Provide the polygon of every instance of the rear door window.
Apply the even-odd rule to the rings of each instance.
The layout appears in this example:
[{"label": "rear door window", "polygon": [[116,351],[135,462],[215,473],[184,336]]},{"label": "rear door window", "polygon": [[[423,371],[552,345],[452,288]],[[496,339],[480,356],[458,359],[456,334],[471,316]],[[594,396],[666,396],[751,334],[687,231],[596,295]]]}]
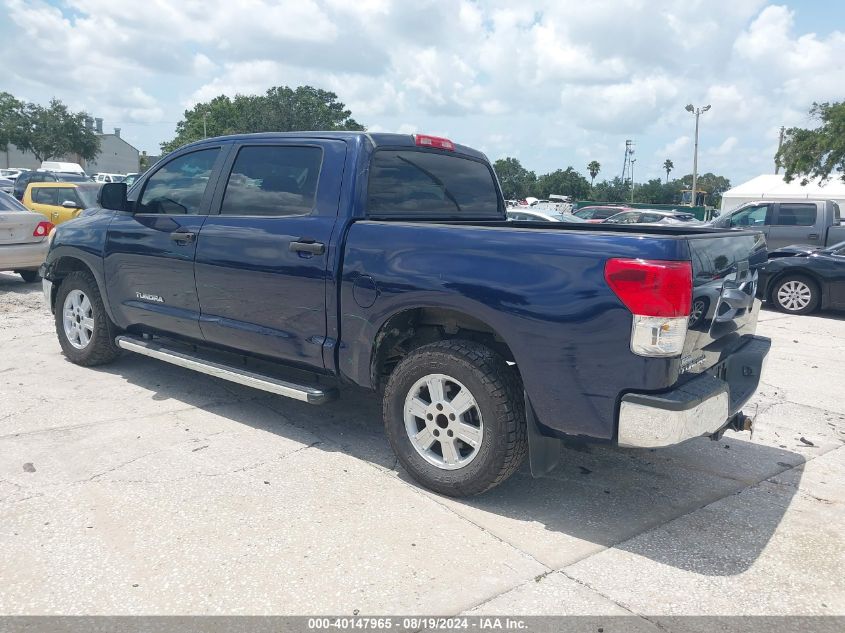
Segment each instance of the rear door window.
[{"label": "rear door window", "polygon": [[376,151],[371,163],[368,191],[368,215],[372,217],[433,217],[444,218],[483,217],[499,219],[503,216],[493,173],[485,162],[438,152],[381,149]]},{"label": "rear door window", "polygon": [[322,149],[317,147],[297,146],[253,146],[241,148],[235,161],[228,181],[221,209],[221,215],[268,216],[272,217],[309,214],[314,206],[322,159]]},{"label": "rear door window", "polygon": [[32,197],[33,203],[55,206],[57,205],[57,189],[53,187],[40,187],[33,189]]},{"label": "rear door window", "polygon": [[811,226],[815,225],[817,216],[817,205],[810,203],[780,203],[775,224],[779,226]]}]

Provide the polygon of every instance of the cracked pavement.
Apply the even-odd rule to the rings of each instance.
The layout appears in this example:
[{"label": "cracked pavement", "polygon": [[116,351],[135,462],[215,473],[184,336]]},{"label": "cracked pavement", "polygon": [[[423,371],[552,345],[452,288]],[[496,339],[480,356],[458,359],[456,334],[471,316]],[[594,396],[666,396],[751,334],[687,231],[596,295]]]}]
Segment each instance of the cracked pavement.
[{"label": "cracked pavement", "polygon": [[657,452],[598,446],[564,448],[560,466],[544,479],[532,479],[525,467],[505,484],[478,498],[454,500],[418,488],[397,465],[382,431],[379,402],[353,389],[337,402],[315,408],[128,353],[112,365],[89,370],[64,360],[37,285],[24,285],[16,275],[0,275],[0,614],[364,614],[561,614],[641,616],[643,628],[654,629],[651,615],[845,615],[845,399],[842,395],[845,319],[833,313],[798,318],[763,310],[758,331],[775,341],[762,386],[745,411],[757,418],[754,437],[728,432],[719,443],[703,438]]}]

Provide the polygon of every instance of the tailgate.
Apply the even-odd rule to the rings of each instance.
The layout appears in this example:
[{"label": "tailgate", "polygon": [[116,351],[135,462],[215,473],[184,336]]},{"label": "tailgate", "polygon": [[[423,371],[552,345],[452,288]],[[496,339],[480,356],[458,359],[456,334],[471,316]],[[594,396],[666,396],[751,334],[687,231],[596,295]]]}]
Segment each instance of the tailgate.
[{"label": "tailgate", "polygon": [[681,360],[680,372],[690,375],[699,374],[715,366],[755,333],[760,301],[756,298],[757,268],[766,262],[767,255],[765,239],[761,233],[744,231],[711,236],[689,236],[689,243],[693,277],[693,296],[688,331]]}]

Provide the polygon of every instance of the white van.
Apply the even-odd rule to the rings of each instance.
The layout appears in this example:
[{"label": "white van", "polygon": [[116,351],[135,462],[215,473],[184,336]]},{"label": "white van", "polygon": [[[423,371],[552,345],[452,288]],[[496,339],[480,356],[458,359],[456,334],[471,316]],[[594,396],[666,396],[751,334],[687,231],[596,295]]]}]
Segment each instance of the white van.
[{"label": "white van", "polygon": [[77,163],[53,161],[43,161],[41,166],[37,171],[48,171],[66,173],[77,173],[83,175],[87,175],[82,167]]}]

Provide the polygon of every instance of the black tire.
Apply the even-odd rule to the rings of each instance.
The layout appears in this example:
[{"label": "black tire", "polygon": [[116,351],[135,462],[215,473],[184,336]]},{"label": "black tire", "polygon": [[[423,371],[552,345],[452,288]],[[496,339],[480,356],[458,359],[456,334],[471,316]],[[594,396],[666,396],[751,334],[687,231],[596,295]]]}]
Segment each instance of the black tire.
[{"label": "black tire", "polygon": [[[817,310],[820,304],[821,294],[818,284],[813,280],[801,275],[788,275],[778,280],[771,292],[771,298],[772,302],[777,309],[788,314],[803,315],[809,314]],[[810,295],[809,301],[803,306],[796,308],[790,308],[788,304],[788,299],[785,303],[780,296],[782,290],[785,286],[789,288],[788,284],[794,284],[796,283],[802,285],[809,291]]]},{"label": "black tire", "polygon": [[[118,357],[121,351],[114,342],[115,337],[119,334],[119,330],[109,317],[106,311],[95,278],[88,272],[77,271],[69,274],[63,279],[57,290],[55,304],[55,324],[57,333],[64,355],[73,363],[84,366],[93,366],[109,363]],[[82,292],[90,302],[89,318],[93,318],[93,326],[88,343],[81,349],[74,346],[69,339],[64,327],[64,304],[69,294],[77,290]]]},{"label": "black tire", "polygon": [[[522,387],[517,374],[500,356],[481,344],[464,340],[445,340],[423,346],[413,351],[398,364],[388,380],[383,402],[384,424],[389,441],[399,461],[414,479],[431,490],[449,496],[465,496],[479,494],[502,483],[518,469],[527,454],[527,434]],[[412,443],[405,422],[405,400],[412,389],[424,378],[434,374],[441,374],[451,377],[469,390],[483,422],[480,431],[481,440],[474,457],[464,466],[449,471],[426,460]],[[472,447],[455,440],[455,444],[467,449]],[[426,425],[425,419],[416,418],[421,425]],[[434,442],[442,447],[441,440]]]},{"label": "black tire", "polygon": [[37,270],[17,270],[16,273],[20,275],[25,283],[34,283],[40,280],[40,276]]}]

